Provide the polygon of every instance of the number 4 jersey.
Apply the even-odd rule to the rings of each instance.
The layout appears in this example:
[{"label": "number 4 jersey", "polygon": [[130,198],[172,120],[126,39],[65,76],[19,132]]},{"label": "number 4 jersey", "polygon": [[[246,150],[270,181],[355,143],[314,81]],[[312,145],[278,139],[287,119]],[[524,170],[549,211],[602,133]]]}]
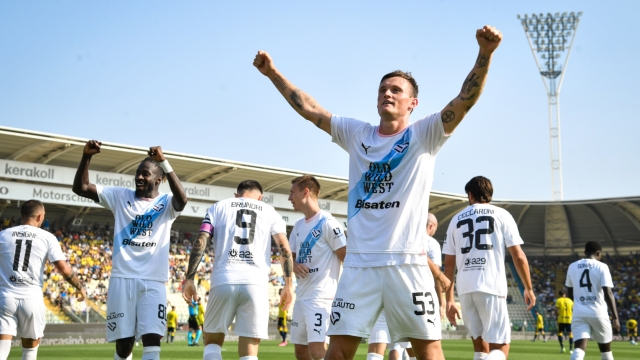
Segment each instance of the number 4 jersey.
[{"label": "number 4 jersey", "polygon": [[45,261],[48,259],[51,263],[66,259],[57,240],[51,233],[29,225],[21,225],[6,229],[0,232],[0,298],[42,298],[42,278]]},{"label": "number 4 jersey", "polygon": [[221,201],[209,207],[200,230],[212,234],[215,258],[211,279],[212,286],[227,284],[253,284],[267,287],[271,260],[271,237],[279,233],[286,234],[286,223],[273,207],[261,201],[248,198],[234,198]]},{"label": "number 4 jersey", "polygon": [[608,318],[607,306],[605,302],[602,287],[606,287],[613,288],[612,278],[609,269],[607,265],[599,261],[592,259],[581,259],[569,265],[565,286],[573,288],[574,298],[574,306],[573,313],[574,317],[601,317]]},{"label": "number 4 jersey", "polygon": [[442,251],[445,255],[455,255],[458,272],[456,278],[458,295],[474,292],[481,292],[501,296],[507,296],[507,287],[505,265],[505,249],[512,246],[523,244],[515,222],[510,213],[503,209],[489,204],[475,204],[469,206],[453,217],[448,228]]}]

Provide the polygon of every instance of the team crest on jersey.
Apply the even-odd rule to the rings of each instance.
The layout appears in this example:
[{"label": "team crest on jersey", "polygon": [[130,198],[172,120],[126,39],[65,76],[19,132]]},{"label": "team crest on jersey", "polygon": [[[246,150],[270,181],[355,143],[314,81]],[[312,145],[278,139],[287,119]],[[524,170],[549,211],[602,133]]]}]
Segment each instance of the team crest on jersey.
[{"label": "team crest on jersey", "polygon": [[404,153],[404,152],[409,146],[409,142],[404,142],[406,143],[400,144],[395,145],[393,149],[398,153]]},{"label": "team crest on jersey", "polygon": [[163,204],[157,204],[153,206],[153,208],[156,212],[160,212],[164,209],[165,205]]},{"label": "team crest on jersey", "polygon": [[321,231],[317,229],[313,229],[311,232],[311,233],[314,238],[319,238],[322,233]]}]

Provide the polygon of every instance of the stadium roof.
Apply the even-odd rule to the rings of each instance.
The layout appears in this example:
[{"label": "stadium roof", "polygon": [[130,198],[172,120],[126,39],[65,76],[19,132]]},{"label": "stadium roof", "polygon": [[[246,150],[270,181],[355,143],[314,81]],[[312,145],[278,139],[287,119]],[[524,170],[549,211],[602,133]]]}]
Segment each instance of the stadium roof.
[{"label": "stadium roof", "polygon": [[[518,225],[521,235],[525,242],[524,248],[527,253],[537,255],[566,255],[576,252],[581,253],[585,242],[592,240],[600,241],[607,252],[618,253],[640,249],[640,196],[635,197],[569,201],[533,201],[493,200],[493,204],[504,208],[512,214]],[[164,149],[165,156],[171,160],[172,167],[181,180],[185,182],[214,185],[235,188],[241,180],[254,179],[260,182],[266,191],[283,194],[289,193],[291,179],[304,173],[298,171],[180,153]],[[0,159],[76,168],[86,139],[0,126]],[[92,158],[91,169],[107,172],[133,175],[142,157],[146,155],[147,148],[104,142],[101,154]],[[435,237],[442,242],[449,223],[453,216],[468,205],[467,198],[463,195],[432,191],[429,204],[430,210],[438,218],[440,225]],[[321,198],[346,202],[348,182],[346,178],[321,174],[311,174],[318,178],[323,189]],[[4,177],[0,171],[0,178]]]}]

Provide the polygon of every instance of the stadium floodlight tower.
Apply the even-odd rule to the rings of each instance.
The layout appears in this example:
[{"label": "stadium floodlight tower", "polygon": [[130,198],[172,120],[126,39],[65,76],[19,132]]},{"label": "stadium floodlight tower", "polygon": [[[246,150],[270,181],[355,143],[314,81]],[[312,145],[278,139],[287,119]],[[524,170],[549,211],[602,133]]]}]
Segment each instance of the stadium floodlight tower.
[{"label": "stadium floodlight tower", "polygon": [[[560,128],[560,119],[559,96],[571,49],[582,12],[574,13],[565,13],[552,15],[551,13],[517,16],[523,27],[547,92],[548,98],[548,111],[550,131],[550,144],[551,166],[553,200],[563,200],[562,164]],[[566,52],[564,64],[560,65],[563,56]]]}]

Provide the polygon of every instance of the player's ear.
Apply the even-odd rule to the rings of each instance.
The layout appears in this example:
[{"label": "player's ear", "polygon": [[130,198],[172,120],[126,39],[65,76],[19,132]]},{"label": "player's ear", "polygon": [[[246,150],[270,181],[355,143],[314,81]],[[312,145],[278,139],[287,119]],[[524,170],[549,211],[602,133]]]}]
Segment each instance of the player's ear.
[{"label": "player's ear", "polygon": [[259,201],[262,201],[263,197],[263,194],[260,194],[258,198]]},{"label": "player's ear", "polygon": [[238,198],[239,197],[237,193],[234,193],[235,198]]}]

